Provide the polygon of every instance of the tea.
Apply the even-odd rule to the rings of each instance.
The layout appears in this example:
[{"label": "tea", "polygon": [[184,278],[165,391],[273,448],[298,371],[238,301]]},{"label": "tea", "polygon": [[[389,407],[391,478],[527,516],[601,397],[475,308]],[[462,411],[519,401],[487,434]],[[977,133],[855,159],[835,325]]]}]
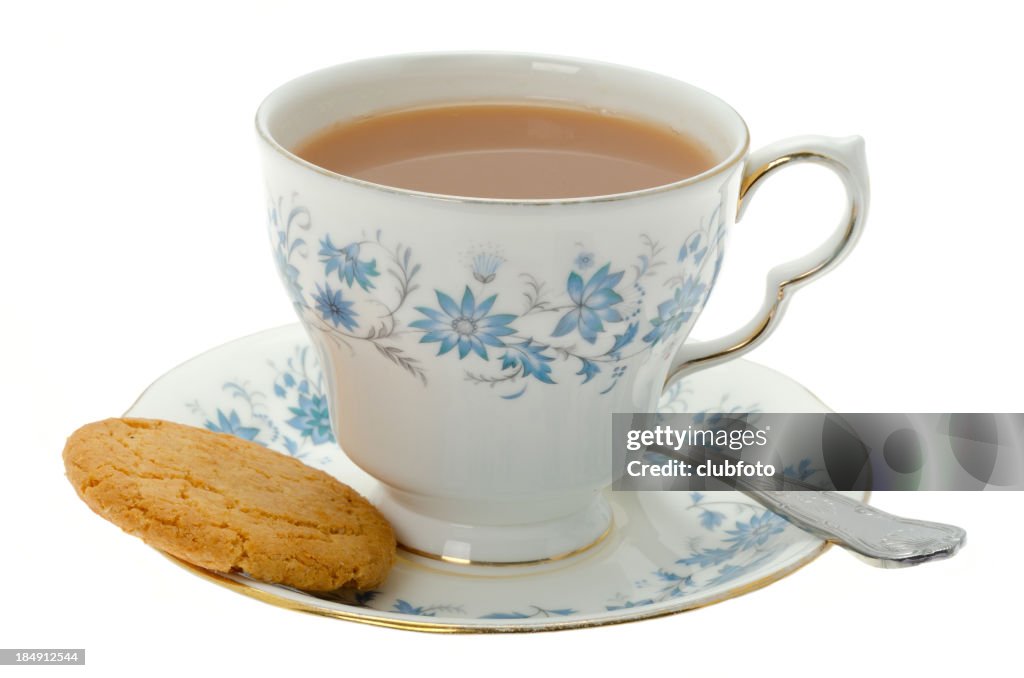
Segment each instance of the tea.
[{"label": "tea", "polygon": [[616,194],[673,183],[704,172],[716,164],[710,153],[693,139],[672,130],[648,122],[586,109],[530,104],[488,104],[468,103],[389,112],[338,123],[307,138],[292,151],[307,161],[337,173],[397,188],[457,196],[505,199],[556,199]]}]

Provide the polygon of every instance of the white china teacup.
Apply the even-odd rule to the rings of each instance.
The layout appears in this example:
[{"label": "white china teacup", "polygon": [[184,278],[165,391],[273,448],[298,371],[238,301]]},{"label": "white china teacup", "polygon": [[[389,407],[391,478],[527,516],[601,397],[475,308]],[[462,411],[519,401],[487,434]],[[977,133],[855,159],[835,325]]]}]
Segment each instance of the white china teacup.
[{"label": "white china teacup", "polygon": [[[279,272],[324,367],[325,383],[313,387],[308,399],[328,403],[334,434],[346,455],[381,484],[373,499],[394,525],[400,542],[414,552],[462,563],[524,563],[557,558],[587,548],[612,529],[612,513],[602,491],[611,483],[612,412],[652,412],[668,378],[739,355],[759,344],[775,326],[792,291],[835,265],[855,243],[867,214],[868,184],[861,138],[796,137],[749,154],[745,121],[723,101],[681,81],[625,67],[563,57],[497,53],[443,53],[392,56],[336,66],[298,78],[278,88],[262,104],[256,117],[268,193],[270,233]],[[718,160],[711,170],[668,185],[594,198],[514,200],[457,197],[402,190],[337,174],[302,160],[288,149],[334,122],[441,102],[554,102],[609,111],[662,124],[697,138]],[[763,178],[783,166],[803,160],[833,168],[847,188],[848,212],[833,235],[809,255],[771,270],[763,308],[748,325],[717,341],[683,344],[714,285],[724,252],[724,237]]]}]

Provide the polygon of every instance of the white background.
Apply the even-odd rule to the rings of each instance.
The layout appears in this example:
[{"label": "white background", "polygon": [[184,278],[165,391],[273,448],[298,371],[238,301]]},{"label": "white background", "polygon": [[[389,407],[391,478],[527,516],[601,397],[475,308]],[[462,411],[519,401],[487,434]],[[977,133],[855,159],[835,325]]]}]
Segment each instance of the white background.
[{"label": "white background", "polygon": [[[194,578],[88,511],[64,478],[60,454],[65,437],[82,423],[122,413],[146,385],[170,367],[214,345],[294,319],[268,253],[252,116],[262,96],[287,79],[326,65],[386,53],[446,49],[503,49],[583,56],[646,68],[692,82],[723,97],[746,117],[756,146],[796,133],[862,134],[867,140],[874,195],[869,222],[857,251],[835,272],[797,295],[779,332],[750,357],[795,377],[839,411],[1023,411],[1021,333],[1024,232],[1020,210],[1022,134],[1020,21],[982,1],[951,9],[939,3],[829,4],[824,3],[536,2],[364,2],[355,3],[133,4],[79,3],[6,6],[0,32],[2,287],[3,470],[0,647],[86,647],[88,667],[62,670],[103,676],[261,668],[280,675],[406,671],[417,675],[688,672],[697,675],[827,673],[857,675],[990,669],[1010,672],[1020,647],[1015,613],[1021,602],[1020,494],[877,494],[874,503],[891,511],[962,524],[970,533],[969,546],[953,560],[899,572],[871,569],[836,548],[796,575],[751,595],[684,615],[617,627],[515,637],[438,637],[356,625],[269,607]],[[757,307],[766,269],[785,255],[799,255],[832,228],[840,210],[839,190],[825,172],[797,167],[766,184],[733,234],[724,274],[696,333],[708,338],[736,326]]]}]

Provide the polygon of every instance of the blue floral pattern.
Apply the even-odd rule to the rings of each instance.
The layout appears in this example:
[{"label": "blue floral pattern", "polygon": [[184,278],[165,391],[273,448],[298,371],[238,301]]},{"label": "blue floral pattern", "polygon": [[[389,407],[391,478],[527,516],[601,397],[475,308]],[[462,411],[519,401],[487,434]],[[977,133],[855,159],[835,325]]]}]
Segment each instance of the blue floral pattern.
[{"label": "blue floral pattern", "polygon": [[698,512],[700,525],[707,531],[706,536],[692,539],[691,553],[677,560],[674,567],[661,569],[635,583],[636,592],[619,594],[606,607],[611,610],[656,604],[667,599],[682,597],[702,588],[721,585],[755,571],[781,556],[786,544],[780,539],[788,524],[784,519],[756,505],[730,500],[710,499],[701,492],[691,492],[689,509]]},{"label": "blue floral pattern", "polygon": [[[648,569],[634,568],[622,589],[611,588],[580,597],[578,590],[563,599],[557,588],[549,587],[542,595],[501,598],[483,604],[469,595],[427,600],[431,590],[409,580],[409,572],[398,569],[380,590],[360,592],[349,590],[312,594],[327,601],[408,618],[478,619],[494,622],[588,619],[604,613],[626,610],[663,611],[667,601],[673,606],[721,593],[778,569],[800,555],[808,538],[774,514],[732,492],[692,492],[671,501],[680,533],[667,533]],[[297,328],[284,344],[257,356],[252,371],[223,383],[193,384],[200,396],[186,404],[189,415],[183,421],[246,438],[303,459],[307,463],[334,473],[341,454],[331,433],[324,400],[325,380],[314,353]],[[745,404],[724,391],[713,397],[701,386],[701,400],[687,381],[675,383],[667,390],[659,410],[695,412],[695,418],[711,424],[724,413],[748,412],[755,416],[762,410],[758,404]],[[543,372],[550,349],[546,344],[526,344],[506,340],[506,349],[490,350],[491,362],[515,360],[516,368]],[[806,478],[820,472],[808,458],[786,468],[787,475]],[[143,416],[161,415],[159,411],[147,410]],[[345,482],[352,480],[342,472],[339,476]],[[474,297],[474,309],[480,305],[479,297]]]},{"label": "blue floral pattern", "polygon": [[306,240],[300,235],[300,231],[308,231],[312,225],[309,210],[301,206],[294,206],[285,213],[283,198],[279,200],[268,208],[268,220],[274,247],[274,258],[276,267],[296,310],[300,312],[305,307],[304,290],[298,280],[299,270],[292,261],[296,257],[303,258],[307,256]]},{"label": "blue floral pattern", "polygon": [[353,302],[344,300],[340,289],[332,290],[329,283],[325,283],[324,289],[317,283],[316,292],[313,298],[323,319],[331,323],[336,327],[342,326],[348,330],[355,330],[358,324],[354,317],[358,315],[352,308]]},{"label": "blue floral pattern", "polygon": [[651,319],[652,329],[643,337],[643,341],[654,344],[664,340],[676,334],[702,304],[704,300],[706,285],[692,276],[688,276],[681,286],[674,291],[673,298],[659,304],[658,309],[658,317]]},{"label": "blue floral pattern", "polygon": [[755,515],[746,522],[737,521],[734,529],[725,531],[731,536],[724,541],[731,544],[737,549],[743,551],[762,546],[774,535],[782,532],[786,523],[782,518],[773,513],[766,511],[759,515]]},{"label": "blue floral pattern", "polygon": [[470,288],[466,287],[460,304],[456,304],[451,297],[439,291],[435,292],[440,310],[424,307],[416,307],[426,318],[409,323],[411,327],[426,330],[420,343],[440,342],[438,355],[443,355],[457,346],[460,360],[465,358],[471,350],[484,360],[489,359],[486,347],[502,348],[506,346],[501,338],[516,332],[507,324],[516,318],[510,314],[489,314],[497,297],[493,295],[478,304]]},{"label": "blue floral pattern", "polygon": [[353,283],[357,283],[364,291],[373,288],[375,284],[369,279],[379,275],[376,269],[376,260],[365,261],[360,259],[361,243],[354,242],[340,248],[336,247],[331,241],[330,235],[326,235],[320,242],[321,248],[319,252],[326,276],[330,276],[332,272],[336,273],[340,281],[344,281],[351,288]]},{"label": "blue floral pattern", "polygon": [[[694,595],[710,587],[719,586],[757,571],[782,555],[786,543],[779,539],[788,524],[780,517],[755,505],[740,501],[711,498],[699,492],[692,492],[690,509],[701,512],[700,521],[708,535],[694,540],[690,555],[680,558],[671,566],[658,569],[634,583],[634,592],[616,594],[604,607],[609,611],[654,606],[667,600]],[[477,617],[483,619],[525,619],[539,617],[574,616],[581,611],[570,607],[546,607],[533,605],[520,609],[490,612]],[[434,616],[441,610],[462,612],[462,606],[449,604],[416,605],[400,598],[392,606],[392,611],[415,616]],[[341,593],[345,600],[351,601],[351,594]],[[325,594],[334,600],[340,594]]]},{"label": "blue floral pattern", "polygon": [[677,256],[677,263],[692,261],[698,266],[703,265],[705,257],[713,252],[715,259],[709,287],[713,287],[719,273],[724,255],[723,241],[725,234],[725,223],[723,217],[722,205],[720,203],[703,223],[701,229],[691,234],[682,245]]},{"label": "blue floral pattern", "polygon": [[[663,344],[669,351],[703,307],[719,266],[724,225],[719,205],[698,229],[686,234],[673,263],[666,247],[647,235],[640,236],[639,253],[626,259],[605,258],[582,243],[560,286],[526,272],[518,272],[526,305],[507,292],[485,294],[486,287],[505,274],[507,259],[490,244],[473,244],[464,258],[470,273],[461,288],[421,290],[418,279],[421,268],[409,246],[387,242],[381,231],[338,242],[330,233],[316,239],[320,277],[300,281],[301,261],[312,256],[307,243],[314,219],[307,208],[280,200],[268,210],[277,268],[300,317],[334,341],[355,351],[356,344],[371,344],[377,353],[426,384],[429,370],[410,342],[438,345],[435,357],[458,356],[468,381],[497,390],[502,399],[522,398],[531,384],[552,385],[574,380],[607,394],[632,371],[646,353]],[[684,273],[665,278],[672,265],[681,266]]]},{"label": "blue floral pattern", "polygon": [[[690,492],[690,509],[700,513],[699,523],[707,532],[706,536],[692,539],[691,553],[675,561],[672,566],[658,569],[634,583],[634,591],[614,595],[604,607],[608,611],[654,606],[670,599],[684,598],[727,583],[760,570],[782,556],[788,543],[781,538],[788,526],[784,519],[756,505],[742,501],[718,499],[719,492],[709,496],[699,492]],[[577,615],[581,611],[570,607],[546,607],[531,605],[522,609],[498,611],[479,615],[478,619],[504,619],[509,620]],[[414,616],[434,616],[442,611],[464,615],[463,606],[451,604],[418,605],[399,598],[391,607],[392,611]],[[317,596],[370,607],[355,600],[354,596],[369,596],[372,601],[382,592],[359,593],[340,591]]]},{"label": "blue floral pattern", "polygon": [[[281,447],[291,455],[306,460],[310,451],[335,442],[330,422],[324,388],[324,376],[312,354],[309,346],[300,346],[280,366],[273,362],[268,365],[277,372],[269,391],[277,398],[285,402],[291,417],[283,421],[272,416],[267,391],[236,380],[225,382],[221,388],[235,402],[241,403],[233,408],[217,407],[215,417],[209,417],[201,404],[197,400],[188,404],[189,409],[204,422],[204,426],[209,430],[227,433],[271,447]],[[315,460],[324,463],[330,459],[324,453]]]},{"label": "blue floral pattern", "polygon": [[217,411],[217,423],[207,420],[204,425],[211,431],[225,433],[237,436],[246,440],[254,441],[260,430],[260,428],[251,426],[243,426],[236,410],[232,409],[229,414],[225,415],[219,408]]},{"label": "blue floral pattern", "polygon": [[614,290],[624,276],[624,272],[609,273],[610,264],[604,264],[585,285],[581,276],[575,272],[569,273],[567,286],[568,295],[573,305],[572,309],[562,317],[552,332],[552,336],[561,337],[575,330],[589,343],[595,343],[599,333],[606,331],[602,321],[614,323],[620,322],[624,319],[615,307],[623,301],[622,296]]},{"label": "blue floral pattern", "polygon": [[691,258],[698,264],[701,264],[708,251],[707,237],[705,233],[698,231],[689,236],[681,248],[677,258],[677,262],[683,262]]},{"label": "blue floral pattern", "polygon": [[[549,364],[554,361],[553,357],[545,354],[549,347],[535,342],[531,339],[515,344],[509,345],[508,350],[502,357],[502,370],[513,370],[518,369],[524,377],[533,377],[539,381],[550,384],[554,383],[551,378],[551,368]],[[584,383],[590,379],[584,379]]]},{"label": "blue floral pattern", "polygon": [[483,284],[487,284],[491,282],[495,279],[497,272],[504,260],[503,258],[496,254],[492,253],[478,253],[473,257],[471,269],[474,279]]},{"label": "blue floral pattern", "polygon": [[300,436],[310,438],[314,444],[321,444],[333,441],[333,437],[326,398],[321,394],[305,394],[299,393],[298,406],[289,408],[291,413],[295,415],[287,421],[290,426],[298,431]]},{"label": "blue floral pattern", "polygon": [[595,264],[595,257],[593,253],[584,251],[578,254],[574,261],[574,264],[576,268],[582,271],[589,269]]}]

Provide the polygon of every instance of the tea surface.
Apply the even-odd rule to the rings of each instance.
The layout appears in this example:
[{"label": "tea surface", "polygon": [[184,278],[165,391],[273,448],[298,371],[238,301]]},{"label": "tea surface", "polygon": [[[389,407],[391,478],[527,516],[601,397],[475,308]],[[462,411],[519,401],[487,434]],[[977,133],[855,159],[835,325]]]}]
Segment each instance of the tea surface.
[{"label": "tea surface", "polygon": [[606,195],[627,192],[672,183],[708,170],[716,163],[711,154],[695,141],[672,130],[643,121],[577,108],[521,104],[460,104],[384,113],[336,124],[309,137],[292,150],[299,157],[334,172],[393,187],[448,195],[506,199],[551,199]]}]

